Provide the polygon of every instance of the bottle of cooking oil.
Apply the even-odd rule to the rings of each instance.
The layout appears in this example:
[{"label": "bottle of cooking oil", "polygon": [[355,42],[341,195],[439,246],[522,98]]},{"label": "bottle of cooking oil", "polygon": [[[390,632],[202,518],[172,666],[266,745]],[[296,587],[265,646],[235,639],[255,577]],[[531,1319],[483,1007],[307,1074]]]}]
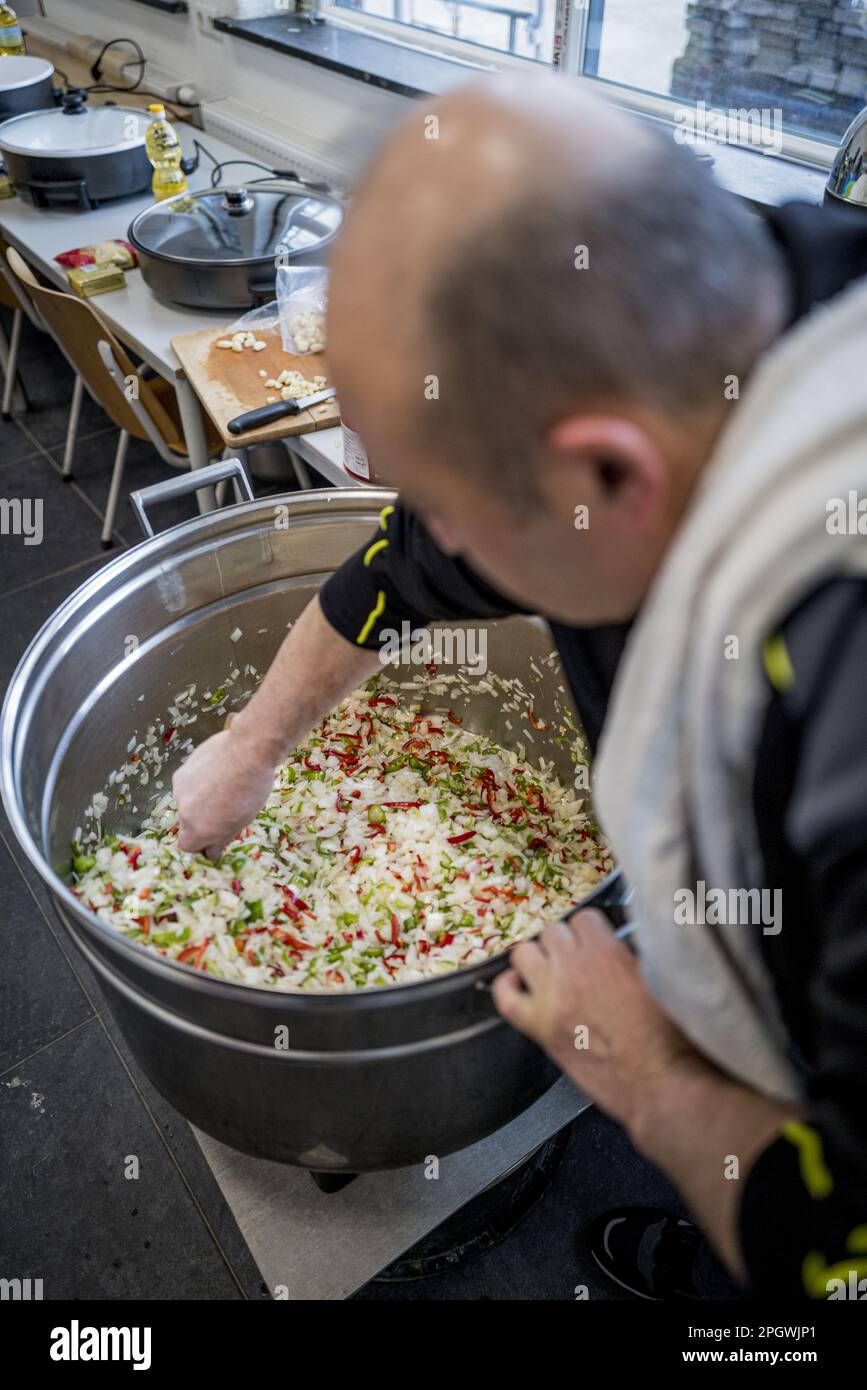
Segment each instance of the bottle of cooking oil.
[{"label": "bottle of cooking oil", "polygon": [[21,55],[26,54],[26,47],[20,23],[15,12],[10,6],[0,3],[0,56]]},{"label": "bottle of cooking oil", "polygon": [[155,103],[148,106],[148,111],[153,118],[145,133],[146,152],[153,167],[152,190],[154,200],[158,202],[188,192],[187,178],[182,168],[182,148],[176,132],[167,118],[163,104]]}]

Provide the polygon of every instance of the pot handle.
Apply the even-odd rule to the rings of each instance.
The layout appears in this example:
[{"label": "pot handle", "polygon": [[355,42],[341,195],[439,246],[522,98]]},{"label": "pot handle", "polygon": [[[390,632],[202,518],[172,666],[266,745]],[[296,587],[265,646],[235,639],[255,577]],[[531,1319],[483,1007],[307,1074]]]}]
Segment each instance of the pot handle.
[{"label": "pot handle", "polygon": [[148,506],[174,499],[230,479],[234,480],[237,500],[254,501],[253,488],[243,462],[238,457],[216,462],[195,470],[190,470],[174,478],[134,491],[130,495],[130,501],[145,537],[152,537],[154,532],[146,512]]}]

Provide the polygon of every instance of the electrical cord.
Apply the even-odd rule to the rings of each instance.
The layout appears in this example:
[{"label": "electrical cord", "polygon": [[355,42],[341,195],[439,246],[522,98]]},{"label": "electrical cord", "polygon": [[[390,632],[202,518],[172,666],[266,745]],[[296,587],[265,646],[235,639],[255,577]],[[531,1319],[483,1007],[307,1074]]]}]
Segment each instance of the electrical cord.
[{"label": "electrical cord", "polygon": [[[91,91],[98,91],[111,90],[119,92],[131,92],[139,89],[144,77],[144,72],[147,60],[140,45],[135,39],[123,37],[105,41],[90,70],[94,85],[86,90]],[[109,49],[117,45],[125,43],[132,47],[137,55],[129,65],[135,65],[138,69],[138,75],[132,85],[125,87],[121,87],[111,84],[99,85],[102,74],[100,65],[104,56]]]},{"label": "electrical cord", "polygon": [[[90,69],[93,85],[85,89],[89,93],[111,92],[120,94],[133,92],[146,96],[152,96],[163,102],[170,114],[180,120],[178,113],[172,109],[172,105],[180,107],[187,111],[201,107],[201,102],[186,103],[179,101],[169,104],[157,93],[142,86],[147,60],[139,43],[131,38],[121,37],[107,41],[102,47]],[[121,86],[101,81],[102,74],[101,63],[105,54],[110,48],[120,44],[127,44],[132,47],[136,55],[128,65],[138,68],[138,74],[129,86]]]},{"label": "electrical cord", "polygon": [[[181,118],[171,105],[180,106],[186,111],[201,107],[201,102],[188,103],[178,102],[170,104],[156,93],[142,86],[147,60],[140,44],[134,38],[118,37],[104,43],[90,69],[90,74],[93,79],[93,84],[84,89],[85,94],[109,92],[120,94],[136,92],[141,95],[150,95],[161,101],[172,116],[177,119]],[[223,168],[239,165],[258,168],[264,171],[268,178],[284,178],[316,191],[330,192],[327,184],[304,179],[293,170],[271,168],[255,159],[234,159],[221,162],[194,137],[193,143],[196,153],[193,158],[182,161],[184,172],[188,174],[198,169],[202,153],[210,160],[214,167],[211,173],[211,188],[217,188]],[[138,74],[133,82],[127,86],[101,82],[102,73],[101,64],[106,53],[111,47],[127,43],[136,53],[129,65],[138,68]],[[71,90],[68,76],[59,69],[55,69],[65,82],[67,92]],[[263,182],[267,179],[257,179],[250,182]]]},{"label": "electrical cord", "polygon": [[315,191],[330,192],[329,186],[324,183],[307,180],[298,175],[296,171],[288,169],[279,169],[271,168],[254,159],[233,159],[216,163],[211,175],[211,188],[217,187],[223,169],[235,165],[241,165],[258,168],[265,171],[266,177],[249,180],[250,184],[266,182],[273,178],[289,180]]}]

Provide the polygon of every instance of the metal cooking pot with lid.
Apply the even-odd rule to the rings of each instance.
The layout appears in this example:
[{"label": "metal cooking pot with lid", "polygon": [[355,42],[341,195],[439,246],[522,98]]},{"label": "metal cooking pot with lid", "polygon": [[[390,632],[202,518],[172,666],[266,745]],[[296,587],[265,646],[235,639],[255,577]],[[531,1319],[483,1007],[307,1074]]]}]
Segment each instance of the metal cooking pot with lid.
[{"label": "metal cooking pot with lid", "polygon": [[105,200],[137,194],[150,186],[152,169],[145,150],[145,132],[150,120],[146,112],[121,106],[87,107],[82,93],[74,91],[66,94],[61,109],[34,111],[12,118],[0,125],[0,153],[19,194],[40,207],[67,203],[89,208]]},{"label": "metal cooking pot with lid", "polygon": [[845,132],[826,185],[825,201],[828,205],[845,206],[867,210],[867,106]]},{"label": "metal cooking pot with lid", "polygon": [[[36,635],[12,679],[0,719],[0,771],[4,803],[16,837],[51,892],[58,914],[97,974],[131,1049],[157,1088],[188,1119],[227,1144],[255,1155],[323,1171],[362,1171],[408,1164],[470,1144],[514,1118],[552,1085],[557,1070],[530,1041],[501,1022],[490,1001],[489,982],[506,964],[505,956],[424,982],[340,994],[282,993],[204,975],[127,940],[81,905],[66,885],[71,840],[92,797],[125,756],[128,737],[173,705],[176,693],[194,679],[202,693],[248,662],[264,672],[287,630],[327,576],[368,538],[392,492],[360,489],[306,492],[279,499],[290,524],[275,526],[275,499],[252,500],[175,527],[118,557],[78,589]],[[553,649],[547,629],[535,619],[513,618],[487,625],[490,671],[531,682],[531,661],[540,666]],[[513,740],[499,694],[477,692],[463,711],[465,724],[507,744]],[[244,470],[233,460],[146,490],[140,498],[174,495]],[[558,717],[560,679],[532,684],[535,710],[550,722]],[[552,759],[571,780],[573,770],[565,747],[536,734],[532,754]],[[223,717],[203,710],[193,729],[198,740],[221,728]],[[136,793],[138,821],[162,793],[151,784]],[[618,889],[612,874],[589,899],[604,905]],[[108,810],[105,828],[122,829],[121,811]],[[285,1050],[274,1043],[281,1025],[288,1030]],[[129,656],[129,634],[137,635],[137,650]]]},{"label": "metal cooking pot with lid", "polygon": [[15,55],[6,55],[0,67],[0,120],[5,120],[15,115],[30,111],[54,106],[53,65],[45,59],[33,56]]},{"label": "metal cooking pot with lid", "polygon": [[175,197],[147,208],[134,218],[127,236],[138,253],[142,274],[153,292],[170,301],[195,307],[242,309],[274,297],[277,264],[317,262],[338,231],[344,216],[341,203],[323,193],[308,191],[299,183],[278,180],[257,183],[249,188],[225,187]]}]

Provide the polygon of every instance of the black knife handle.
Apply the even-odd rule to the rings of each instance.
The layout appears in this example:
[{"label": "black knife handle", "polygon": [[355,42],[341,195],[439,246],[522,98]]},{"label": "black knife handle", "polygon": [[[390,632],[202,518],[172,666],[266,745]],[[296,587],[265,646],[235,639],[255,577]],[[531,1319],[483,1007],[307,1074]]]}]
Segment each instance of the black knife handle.
[{"label": "black knife handle", "polygon": [[288,415],[294,415],[299,413],[299,407],[296,400],[287,400],[273,403],[238,416],[228,422],[227,427],[229,433],[236,435],[263,427]]}]

